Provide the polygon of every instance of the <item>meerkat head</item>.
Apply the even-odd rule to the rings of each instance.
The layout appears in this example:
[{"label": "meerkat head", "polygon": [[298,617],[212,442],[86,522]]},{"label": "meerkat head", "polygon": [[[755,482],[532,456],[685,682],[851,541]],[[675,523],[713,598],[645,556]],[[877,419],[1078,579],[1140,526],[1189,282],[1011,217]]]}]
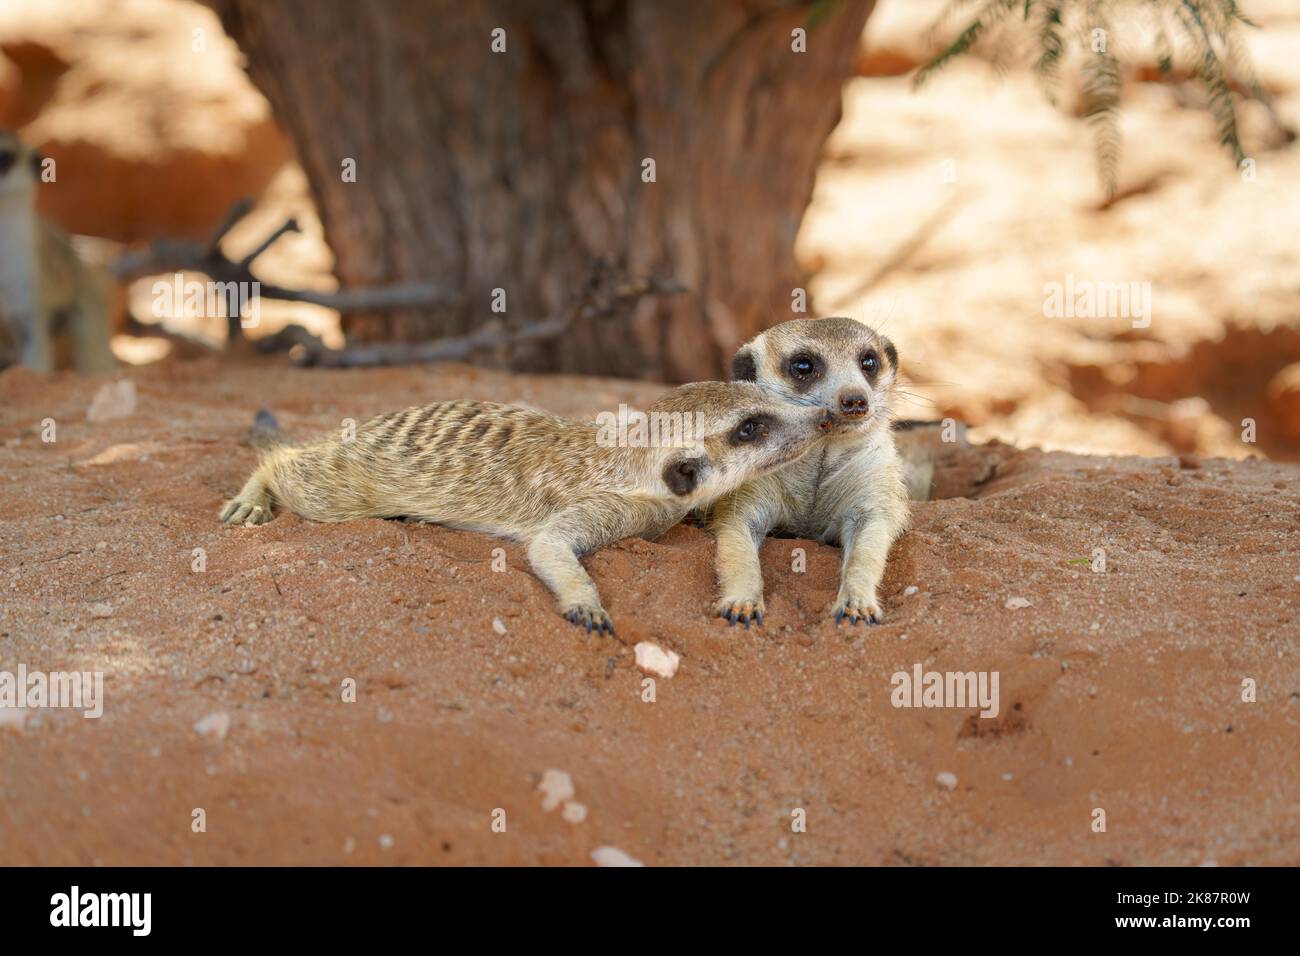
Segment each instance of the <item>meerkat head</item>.
[{"label": "meerkat head", "polygon": [[5,197],[30,193],[40,178],[42,158],[40,154],[23,143],[13,131],[0,127],[0,197]]},{"label": "meerkat head", "polygon": [[834,416],[836,433],[864,431],[887,426],[893,413],[891,400],[898,377],[898,354],[893,344],[864,323],[848,317],[790,320],[765,331],[739,348],[732,361],[732,380],[753,382],[783,401],[825,409]]},{"label": "meerkat head", "polygon": [[[649,407],[651,422],[658,421],[660,439],[656,472],[671,493],[693,508],[707,504],[727,494],[756,477],[794,461],[810,449],[817,438],[830,430],[833,419],[822,409],[785,404],[751,383],[696,382],[675,389]],[[666,422],[668,428],[678,428],[679,441],[663,442]]]}]

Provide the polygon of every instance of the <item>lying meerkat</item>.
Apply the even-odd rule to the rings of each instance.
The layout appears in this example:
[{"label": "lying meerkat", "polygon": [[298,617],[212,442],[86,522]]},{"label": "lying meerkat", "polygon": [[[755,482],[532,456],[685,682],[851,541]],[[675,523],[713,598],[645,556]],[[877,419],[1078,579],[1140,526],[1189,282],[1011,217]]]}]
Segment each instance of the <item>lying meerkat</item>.
[{"label": "lying meerkat", "polygon": [[715,504],[708,519],[716,540],[716,565],[720,595],[714,611],[731,623],[762,623],[764,610],[759,544],[772,530],[842,546],[841,584],[834,608],[835,619],[879,623],[883,615],[876,595],[891,545],[907,524],[909,509],[904,467],[894,444],[891,403],[898,376],[898,355],[891,342],[850,317],[787,321],[759,335],[738,349],[732,364],[732,379],[753,382],[789,406],[821,409],[834,416],[835,426],[810,452],[784,469],[756,478]]},{"label": "lying meerkat", "polygon": [[696,509],[760,476],[794,462],[832,422],[820,408],[787,406],[753,384],[708,382],[679,387],[649,407],[650,415],[678,425],[669,441],[609,440],[598,424],[564,419],[524,408],[470,401],[436,403],[379,416],[358,427],[351,440],[328,436],[303,445],[289,444],[267,413],[260,413],[250,438],[262,461],[239,493],[219,514],[224,523],[257,525],[270,519],[277,506],[312,520],[333,522],[368,517],[405,517],[524,541],[532,570],[555,593],[561,613],[573,623],[614,633],[595,586],[578,557],[627,536],[654,538]]},{"label": "lying meerkat", "polygon": [[36,188],[41,175],[42,157],[8,129],[0,129],[0,368],[16,361],[34,370],[44,372],[69,365],[85,375],[112,370],[116,364],[111,351],[108,321],[108,276],[82,261],[63,232],[35,214]]}]

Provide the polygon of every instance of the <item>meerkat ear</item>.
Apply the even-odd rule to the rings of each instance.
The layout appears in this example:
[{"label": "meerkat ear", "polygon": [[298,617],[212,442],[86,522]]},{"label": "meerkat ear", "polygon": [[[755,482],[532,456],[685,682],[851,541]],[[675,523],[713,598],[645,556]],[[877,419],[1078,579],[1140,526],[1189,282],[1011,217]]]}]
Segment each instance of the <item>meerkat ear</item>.
[{"label": "meerkat ear", "polygon": [[669,462],[665,467],[662,477],[669,488],[675,495],[682,496],[688,495],[694,491],[702,480],[707,466],[707,460],[701,456],[690,458],[680,458]]},{"label": "meerkat ear", "polygon": [[756,381],[756,363],[752,351],[746,348],[738,352],[732,360],[731,371],[731,381]]},{"label": "meerkat ear", "polygon": [[898,354],[895,346],[889,339],[882,336],[881,339],[882,346],[889,360],[891,367],[897,371],[898,365]]}]

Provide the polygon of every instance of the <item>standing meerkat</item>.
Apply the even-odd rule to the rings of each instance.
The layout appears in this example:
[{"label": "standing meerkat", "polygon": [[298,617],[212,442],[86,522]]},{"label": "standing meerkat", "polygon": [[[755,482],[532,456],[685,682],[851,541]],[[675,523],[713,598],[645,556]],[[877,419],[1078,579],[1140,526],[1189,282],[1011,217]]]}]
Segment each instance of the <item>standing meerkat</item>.
[{"label": "standing meerkat", "polygon": [[0,129],[0,368],[16,361],[40,373],[69,365],[85,375],[112,370],[116,365],[111,351],[107,309],[108,294],[107,275],[81,261],[66,235],[35,213],[36,188],[41,176],[42,157],[8,129]]},{"label": "standing meerkat", "polygon": [[267,413],[260,413],[249,440],[261,454],[260,464],[238,495],[223,508],[220,520],[233,524],[259,524],[271,519],[273,508],[284,508],[311,520],[333,522],[369,517],[403,517],[498,535],[525,543],[532,571],[553,591],[563,616],[589,630],[614,631],[595,586],[578,557],[627,536],[654,538],[696,509],[760,476],[797,460],[832,423],[821,410],[784,405],[753,384],[706,382],[679,387],[649,407],[650,420],[668,422],[668,440],[646,441],[643,432],[620,441],[594,422],[568,420],[524,408],[470,401],[436,403],[379,416],[360,426],[351,440],[331,436],[301,445],[289,444]]},{"label": "standing meerkat", "polygon": [[905,473],[891,433],[892,401],[898,374],[898,354],[891,342],[864,324],[850,318],[788,320],[759,335],[738,349],[732,364],[732,379],[752,382],[791,407],[815,408],[833,415],[835,426],[804,457],[780,471],[759,477],[716,503],[709,518],[716,541],[716,565],[720,595],[714,611],[732,624],[762,623],[765,607],[758,545],[772,530],[842,546],[841,583],[833,610],[836,621],[879,623],[883,616],[876,593],[891,545],[906,526],[909,510]]}]

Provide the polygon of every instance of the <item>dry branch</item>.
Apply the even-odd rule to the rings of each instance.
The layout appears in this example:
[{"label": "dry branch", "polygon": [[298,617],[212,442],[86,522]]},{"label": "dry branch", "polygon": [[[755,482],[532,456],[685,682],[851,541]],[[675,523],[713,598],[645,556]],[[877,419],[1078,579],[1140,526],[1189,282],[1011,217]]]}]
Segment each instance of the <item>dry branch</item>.
[{"label": "dry branch", "polygon": [[674,294],[686,291],[686,287],[675,281],[654,278],[626,280],[615,276],[606,263],[596,262],[591,279],[577,301],[563,313],[513,328],[495,320],[467,334],[414,343],[384,342],[354,346],[340,350],[326,349],[319,339],[299,327],[285,330],[280,343],[294,345],[293,360],[299,366],[342,367],[365,367],[463,360],[483,350],[557,338],[566,333],[576,321],[604,318],[644,295]]},{"label": "dry branch", "polygon": [[[286,287],[260,280],[252,271],[256,259],[287,233],[301,231],[296,219],[288,219],[254,247],[252,251],[237,262],[227,257],[220,246],[229,231],[252,209],[252,203],[245,199],[234,204],[208,243],[169,238],[156,239],[145,248],[124,253],[111,264],[110,273],[123,284],[145,276],[188,271],[203,273],[216,283],[243,283],[262,298],[308,303],[347,312],[373,312],[443,305],[459,301],[456,293],[433,281],[418,281],[330,292]],[[242,335],[238,316],[229,316],[228,321],[231,340]]]}]

